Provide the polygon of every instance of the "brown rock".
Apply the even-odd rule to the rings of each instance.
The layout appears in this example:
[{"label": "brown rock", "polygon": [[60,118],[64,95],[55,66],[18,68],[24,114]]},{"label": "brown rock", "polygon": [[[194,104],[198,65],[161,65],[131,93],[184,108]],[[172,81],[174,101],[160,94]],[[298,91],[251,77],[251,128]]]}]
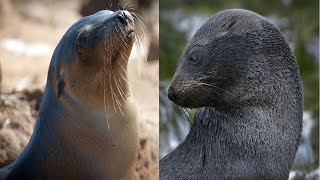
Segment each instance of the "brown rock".
[{"label": "brown rock", "polygon": [[33,127],[35,122],[36,115],[36,111],[30,103],[33,101],[21,100],[23,99],[27,99],[23,93],[11,93],[13,94],[6,95],[2,94],[0,102],[0,167],[5,166],[14,161],[23,150],[27,144],[33,131]]}]

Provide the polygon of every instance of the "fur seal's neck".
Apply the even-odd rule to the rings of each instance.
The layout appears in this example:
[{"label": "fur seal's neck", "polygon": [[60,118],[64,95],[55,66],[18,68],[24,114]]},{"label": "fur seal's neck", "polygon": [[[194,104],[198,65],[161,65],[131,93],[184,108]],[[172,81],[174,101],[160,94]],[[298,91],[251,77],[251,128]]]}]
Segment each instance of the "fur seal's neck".
[{"label": "fur seal's neck", "polygon": [[[164,172],[179,172],[178,179],[183,179],[186,177],[192,177],[204,179],[210,178],[217,179],[223,179],[227,177],[235,177],[251,179],[271,178],[278,179],[285,179],[290,170],[286,157],[280,155],[285,152],[290,156],[294,156],[295,152],[290,151],[292,142],[299,141],[299,137],[293,136],[288,128],[286,122],[290,121],[285,109],[276,110],[266,107],[244,107],[239,109],[225,108],[221,109],[215,108],[203,108],[197,109],[192,127],[186,138],[170,155],[163,158],[163,162],[167,161],[176,162],[167,167],[171,169],[170,170],[163,164],[160,165]],[[298,122],[291,122],[293,127],[299,127]],[[274,119],[283,119],[275,123]],[[168,173],[168,178],[172,178],[172,174]],[[192,162],[188,162],[191,158]],[[264,167],[260,167],[263,163]],[[166,179],[166,175],[162,176]]]}]

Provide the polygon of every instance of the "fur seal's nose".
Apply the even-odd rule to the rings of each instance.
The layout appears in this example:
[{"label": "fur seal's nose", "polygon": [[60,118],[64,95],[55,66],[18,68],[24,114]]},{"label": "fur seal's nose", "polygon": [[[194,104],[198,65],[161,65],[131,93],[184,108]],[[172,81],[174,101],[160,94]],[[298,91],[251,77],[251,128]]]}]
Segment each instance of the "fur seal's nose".
[{"label": "fur seal's nose", "polygon": [[174,90],[171,85],[168,90],[168,98],[172,101],[176,101],[177,100],[177,96],[175,95]]}]

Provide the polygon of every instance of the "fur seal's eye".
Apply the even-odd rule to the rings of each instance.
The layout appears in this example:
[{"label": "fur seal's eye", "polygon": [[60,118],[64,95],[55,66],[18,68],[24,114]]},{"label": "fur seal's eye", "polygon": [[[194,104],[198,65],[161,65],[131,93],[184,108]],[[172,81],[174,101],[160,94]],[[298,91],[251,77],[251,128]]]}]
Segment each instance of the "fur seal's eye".
[{"label": "fur seal's eye", "polygon": [[201,55],[199,51],[195,51],[197,52],[192,52],[189,57],[189,61],[192,63],[196,64],[200,59]]}]

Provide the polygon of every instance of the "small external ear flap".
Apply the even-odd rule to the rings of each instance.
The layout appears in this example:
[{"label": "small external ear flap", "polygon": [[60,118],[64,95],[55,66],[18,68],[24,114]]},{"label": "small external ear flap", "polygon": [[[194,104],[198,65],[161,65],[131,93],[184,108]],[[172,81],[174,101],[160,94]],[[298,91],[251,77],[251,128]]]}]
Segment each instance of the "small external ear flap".
[{"label": "small external ear flap", "polygon": [[222,25],[221,28],[225,30],[225,31],[229,31],[231,27],[233,27],[236,23],[238,21],[234,20],[230,20],[230,21]]},{"label": "small external ear flap", "polygon": [[58,99],[60,97],[62,90],[64,86],[64,81],[62,76],[59,76],[57,83],[57,89]]}]

